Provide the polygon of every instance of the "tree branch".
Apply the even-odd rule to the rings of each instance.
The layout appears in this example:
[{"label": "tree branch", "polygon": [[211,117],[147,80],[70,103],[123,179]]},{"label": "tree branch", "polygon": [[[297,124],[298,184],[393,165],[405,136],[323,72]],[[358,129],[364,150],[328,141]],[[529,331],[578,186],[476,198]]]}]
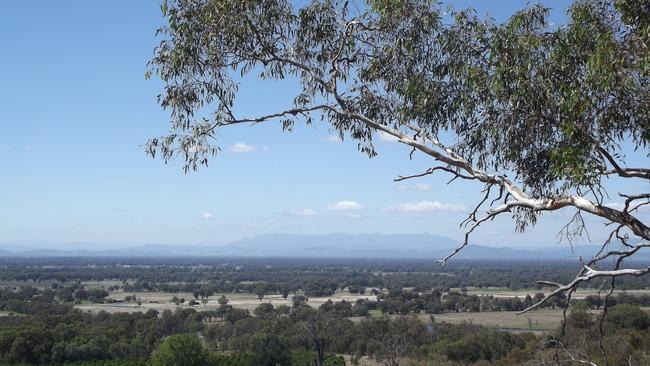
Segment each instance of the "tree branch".
[{"label": "tree branch", "polygon": [[603,147],[597,147],[598,151],[607,159],[614,169],[614,170],[606,174],[617,174],[622,177],[627,178],[639,178],[643,179],[650,180],[650,169],[640,168],[622,168],[616,161],[612,155],[607,152]]},{"label": "tree branch", "polygon": [[[523,314],[536,308],[543,304],[549,299],[563,292],[577,288],[580,283],[591,280],[591,279],[601,277],[614,277],[630,275],[637,276],[643,275],[650,272],[650,267],[647,267],[639,269],[626,269],[604,270],[595,270],[586,265],[585,264],[580,274],[571,282],[565,285],[553,284],[558,287],[538,302],[517,313],[519,314]],[[539,281],[540,284],[550,284],[549,282],[543,281]]]},{"label": "tree branch", "polygon": [[298,114],[305,114],[319,110],[327,109],[332,108],[330,105],[323,104],[310,107],[298,108],[291,109],[280,112],[253,118],[238,119],[234,119],[227,121],[221,122],[214,124],[210,131],[214,130],[217,127],[248,123],[255,124],[263,122],[269,120],[290,115],[295,116]]},{"label": "tree branch", "polygon": [[401,176],[401,175],[394,179],[394,182],[397,182],[409,179],[421,177],[432,174],[437,170],[442,170],[453,174],[457,177],[464,179],[472,180],[476,178],[468,176],[460,173],[452,169],[445,167],[439,166],[441,167],[435,167],[427,169],[425,172],[417,174],[406,176]]}]

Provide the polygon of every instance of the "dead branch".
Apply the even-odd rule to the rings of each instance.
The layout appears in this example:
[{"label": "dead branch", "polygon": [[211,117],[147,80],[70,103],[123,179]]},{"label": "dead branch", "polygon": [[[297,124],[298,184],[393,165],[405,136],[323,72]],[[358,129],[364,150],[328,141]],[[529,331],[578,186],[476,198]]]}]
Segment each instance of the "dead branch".
[{"label": "dead branch", "polygon": [[[559,294],[576,288],[580,283],[588,281],[594,278],[603,277],[614,277],[630,275],[637,276],[643,275],[650,272],[650,267],[647,267],[639,269],[626,269],[604,270],[595,270],[586,265],[584,265],[583,269],[579,275],[575,277],[575,279],[566,285],[552,284],[558,287],[547,295],[545,295],[543,299],[518,313],[518,314],[522,314],[537,308],[551,298]],[[543,281],[539,281],[540,284],[550,284],[549,282]]]}]

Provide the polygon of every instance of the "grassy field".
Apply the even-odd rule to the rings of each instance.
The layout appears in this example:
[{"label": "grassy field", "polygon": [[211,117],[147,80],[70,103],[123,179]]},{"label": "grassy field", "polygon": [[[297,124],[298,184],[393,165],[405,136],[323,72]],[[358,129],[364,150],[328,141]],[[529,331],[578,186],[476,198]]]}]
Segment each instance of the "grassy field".
[{"label": "grassy field", "polygon": [[[529,332],[542,333],[556,330],[561,325],[562,311],[556,310],[542,309],[519,315],[515,312],[447,313],[434,315],[435,320],[458,324],[463,322],[514,332]],[[105,311],[113,313],[118,312],[144,312],[150,309],[154,309],[160,311],[169,310],[173,311],[178,308],[192,308],[187,304],[194,296],[190,293],[142,292],[127,292],[119,291],[110,293],[109,299],[122,300],[127,296],[134,296],[141,301],[140,307],[134,302],[120,302],[108,304],[97,304],[85,303],[74,306],[84,311],[96,312]],[[211,296],[207,304],[200,304],[193,307],[197,310],[213,310],[219,307],[217,300],[222,294],[227,297],[231,306],[252,311],[261,303],[269,303],[275,306],[284,305],[291,305],[292,294],[285,300],[279,295],[267,295],[260,301],[255,294],[245,293],[219,293]],[[511,290],[503,288],[468,288],[468,294],[487,295],[504,298],[516,296],[522,298],[529,294],[533,296],[539,290],[533,289]],[[335,302],[344,300],[353,302],[360,298],[375,299],[373,295],[358,295],[343,291],[328,297],[315,297],[309,298],[308,304],[315,308],[330,300]],[[586,289],[581,289],[572,298],[580,299],[592,294],[596,294],[596,290]],[[169,302],[173,296],[186,299],[185,304],[177,306]],[[93,287],[109,286],[111,282],[86,283]],[[650,290],[631,290],[625,292],[637,294],[649,294]],[[371,310],[369,315],[375,317],[382,315],[380,310]],[[424,320],[428,320],[431,315],[427,314],[417,315]],[[8,316],[0,311],[0,316]],[[354,318],[358,321],[362,318]]]},{"label": "grassy field", "polygon": [[[152,309],[160,311],[167,310],[173,310],[179,307],[186,308],[191,308],[187,303],[195,297],[190,293],[143,292],[112,292],[108,297],[115,300],[122,300],[126,296],[134,296],[141,301],[142,305],[140,306],[133,302],[128,303],[124,302],[108,304],[79,304],[74,307],[86,311],[98,312],[103,310],[109,312],[134,312],[138,311],[142,312]],[[233,307],[245,309],[251,311],[261,303],[269,303],[274,306],[283,305],[291,305],[291,295],[285,300],[279,295],[267,295],[260,301],[255,294],[245,293],[219,293],[211,296],[206,305],[201,304],[193,307],[199,310],[212,310],[219,307],[217,300],[221,295],[226,296]],[[336,302],[344,300],[354,302],[358,299],[362,298],[366,299],[375,298],[371,295],[355,295],[348,292],[339,292],[329,297],[309,297],[308,304],[316,308],[329,300]],[[173,296],[186,299],[185,304],[178,306],[171,303],[170,301]]]},{"label": "grassy field", "polygon": [[102,288],[107,289],[112,286],[120,286],[122,285],[122,281],[116,280],[103,280],[99,281],[83,281],[82,284],[86,289],[97,289]]},{"label": "grassy field", "polygon": [[[529,289],[512,290],[505,288],[498,288],[494,287],[486,288],[467,287],[467,293],[469,294],[482,296],[483,295],[487,295],[499,298],[507,298],[518,297],[523,298],[527,295],[533,296],[539,292],[547,294],[551,291],[548,289],[538,290],[533,288]],[[573,299],[584,299],[586,296],[598,294],[596,289],[578,289],[572,296]],[[650,294],[650,289],[641,289],[637,290],[615,290],[615,293],[626,293],[639,295],[642,294]],[[452,290],[461,291],[457,288]]]},{"label": "grassy field", "polygon": [[[530,312],[526,314],[518,315],[516,311],[461,313],[427,314],[420,314],[416,316],[424,321],[429,321],[433,315],[434,321],[445,322],[456,324],[467,323],[499,329],[512,332],[525,332],[544,333],[555,330],[561,325],[562,315],[562,310],[549,310],[544,309]],[[382,315],[371,310],[370,316],[380,316]],[[355,317],[350,320],[357,321],[361,321],[363,317]],[[390,317],[399,317],[397,314]]]},{"label": "grassy field", "polygon": [[[435,321],[442,321],[456,324],[464,322],[511,331],[552,331],[559,327],[562,317],[562,310],[539,310],[518,316],[515,312],[448,313],[434,315]],[[169,302],[172,296],[184,297],[188,301],[193,298],[191,294],[187,293],[172,294],[159,292],[136,292],[134,293],[114,293],[110,296],[115,299],[121,299],[127,295],[135,295],[142,303],[141,307],[134,303],[92,304],[81,304],[74,306],[84,311],[97,312],[101,311],[114,312],[142,312],[152,309],[160,311],[167,310],[174,310],[178,308],[191,308],[186,304],[177,306]],[[229,304],[238,308],[247,309],[251,311],[262,302],[270,303],[275,306],[282,305],[291,305],[290,296],[286,301],[279,295],[268,295],[260,302],[254,294],[224,294],[229,300]],[[314,307],[318,307],[329,299],[333,301],[340,301],[344,299],[352,302],[359,298],[363,298],[367,296],[352,295],[348,293],[338,293],[330,297],[309,298],[308,304]],[[216,300],[221,294],[211,296],[207,305],[200,304],[193,307],[198,310],[212,310],[220,307]],[[382,313],[378,310],[370,310],[370,316],[380,317]],[[421,314],[418,316],[424,320],[428,320],[431,315],[427,314]],[[362,318],[354,318],[358,321]]]},{"label": "grassy field", "polygon": [[[561,325],[562,315],[562,310],[542,309],[519,315],[513,311],[468,313],[446,313],[433,315],[435,320],[456,324],[463,323],[469,323],[514,332],[529,332],[542,333],[556,330]],[[219,307],[217,300],[222,294],[213,294],[206,305],[201,304],[191,307],[187,303],[194,296],[190,293],[142,292],[112,292],[109,297],[116,300],[122,300],[126,296],[134,296],[142,302],[140,307],[134,302],[124,302],[108,304],[95,304],[85,303],[74,306],[80,310],[94,312],[104,311],[113,313],[118,312],[144,312],[150,309],[154,309],[160,311],[169,310],[173,311],[178,308],[191,308],[198,310],[213,310]],[[275,306],[282,305],[291,305],[291,294],[286,301],[279,295],[267,295],[260,302],[255,294],[245,293],[225,293],[230,305],[251,311],[261,303],[269,303]],[[374,298],[369,295],[354,295],[347,292],[339,292],[329,297],[315,297],[309,298],[308,304],[316,308],[328,300],[337,301],[345,300],[353,302],[360,298]],[[492,290],[490,294],[496,293],[502,296],[525,296],[526,291],[516,291]],[[186,303],[179,306],[172,304],[169,300],[174,296],[186,298]],[[369,316],[377,317],[382,315],[380,310],[371,310]],[[417,316],[426,321],[430,319],[431,314],[421,314]],[[353,318],[354,321],[359,321],[363,318]],[[0,311],[0,316],[7,316]],[[489,294],[485,292],[481,294]]]},{"label": "grassy field", "polygon": [[[557,309],[553,310],[549,309],[541,309],[518,315],[515,311],[493,312],[469,313],[452,313],[438,314],[434,315],[436,321],[443,321],[456,324],[466,322],[478,325],[511,331],[520,332],[533,330],[535,332],[556,331],[561,324],[562,318],[562,309]],[[590,311],[595,317],[600,314],[602,310],[592,310]],[[640,307],[647,312],[650,312],[650,307]],[[426,315],[427,319],[430,316]]]},{"label": "grassy field", "polygon": [[483,326],[512,331],[551,331],[555,330],[561,325],[562,315],[562,310],[538,310],[519,315],[515,312],[510,311],[492,312],[470,313],[452,313],[438,314],[434,315],[435,321],[442,321],[456,324],[464,322]]},{"label": "grassy field", "polygon": [[369,315],[369,316],[374,317],[378,317],[382,316],[382,310],[374,309],[368,311]]}]

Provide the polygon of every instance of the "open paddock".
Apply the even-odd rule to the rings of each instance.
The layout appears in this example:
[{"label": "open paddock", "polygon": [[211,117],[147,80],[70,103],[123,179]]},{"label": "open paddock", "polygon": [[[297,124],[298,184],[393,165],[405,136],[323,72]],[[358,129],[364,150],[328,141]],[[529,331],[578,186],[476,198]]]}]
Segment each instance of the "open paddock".
[{"label": "open paddock", "polygon": [[435,314],[433,318],[437,321],[442,321],[454,324],[467,323],[511,331],[533,331],[537,332],[544,331],[554,331],[561,325],[562,317],[562,310],[550,310],[544,309],[532,311],[524,314],[517,314],[517,312],[511,311],[486,312],[470,313],[466,312],[462,313],[453,313]]},{"label": "open paddock", "polygon": [[[538,310],[519,315],[515,311],[475,312],[446,313],[438,314],[398,315],[389,315],[392,318],[416,316],[421,320],[427,322],[433,317],[435,322],[445,322],[453,324],[459,324],[466,323],[483,326],[516,333],[531,332],[539,334],[555,331],[561,325],[562,317],[562,310]],[[351,317],[352,321],[359,322],[366,318],[360,317]],[[378,317],[383,315],[371,311],[370,317]]]},{"label": "open paddock", "polygon": [[[467,294],[471,295],[486,296],[492,296],[496,298],[511,298],[518,297],[523,299],[528,295],[533,296],[537,293],[549,294],[552,290],[547,288],[539,290],[534,288],[515,290],[504,288],[489,287],[487,288],[467,287]],[[579,288],[572,296],[573,299],[579,300],[591,295],[598,295],[598,289],[583,288]],[[636,289],[634,290],[615,290],[613,294],[624,293],[634,295],[650,295],[650,289]],[[461,291],[457,288],[454,288],[453,291]]]},{"label": "open paddock", "polygon": [[[289,295],[285,301],[280,294],[267,295],[260,301],[256,294],[244,293],[217,293],[209,297],[207,305],[201,304],[189,307],[188,302],[194,298],[191,293],[144,292],[114,292],[109,295],[108,299],[118,300],[122,300],[127,296],[134,296],[142,303],[139,307],[136,302],[120,302],[101,304],[83,304],[75,305],[76,308],[85,311],[98,312],[102,311],[113,312],[145,312],[150,309],[154,309],[159,311],[170,310],[174,310],[178,308],[194,308],[198,310],[215,310],[220,306],[217,300],[223,295],[229,300],[228,304],[236,308],[246,309],[252,312],[260,303],[269,303],[274,306],[285,305],[291,305],[293,293]],[[340,292],[328,297],[309,297],[307,303],[312,307],[317,308],[329,300],[335,302],[344,301],[354,302],[358,299],[374,299],[373,295],[365,295],[351,294],[348,292]],[[184,305],[176,305],[170,302],[173,296],[186,299]]]},{"label": "open paddock", "polygon": [[[445,322],[453,324],[459,324],[466,323],[483,326],[516,333],[531,332],[539,334],[551,332],[557,330],[561,324],[562,318],[562,309],[541,309],[522,314],[519,314],[515,311],[473,312],[468,312],[433,314],[421,314],[415,315],[422,321],[428,321],[433,317],[435,322]],[[375,311],[371,311],[370,316],[375,317],[383,316]],[[361,321],[364,317],[354,317],[350,320],[357,321]],[[391,315],[390,318],[395,318],[400,317],[400,315]],[[405,315],[406,317],[414,315]]]}]

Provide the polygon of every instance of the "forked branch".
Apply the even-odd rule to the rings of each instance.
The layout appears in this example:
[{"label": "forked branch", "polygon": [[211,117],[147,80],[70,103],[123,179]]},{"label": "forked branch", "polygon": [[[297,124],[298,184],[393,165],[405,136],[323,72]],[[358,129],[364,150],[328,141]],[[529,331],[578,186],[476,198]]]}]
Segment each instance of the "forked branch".
[{"label": "forked branch", "polygon": [[542,300],[519,312],[518,314],[522,314],[534,309],[545,303],[549,299],[561,293],[576,289],[580,283],[588,281],[595,278],[604,277],[636,276],[644,275],[650,272],[650,267],[648,267],[637,269],[626,269],[604,270],[595,270],[586,265],[582,269],[582,274],[578,275],[573,281],[565,285],[546,281],[540,281],[537,283],[547,285],[556,287],[557,288],[545,296]]}]

